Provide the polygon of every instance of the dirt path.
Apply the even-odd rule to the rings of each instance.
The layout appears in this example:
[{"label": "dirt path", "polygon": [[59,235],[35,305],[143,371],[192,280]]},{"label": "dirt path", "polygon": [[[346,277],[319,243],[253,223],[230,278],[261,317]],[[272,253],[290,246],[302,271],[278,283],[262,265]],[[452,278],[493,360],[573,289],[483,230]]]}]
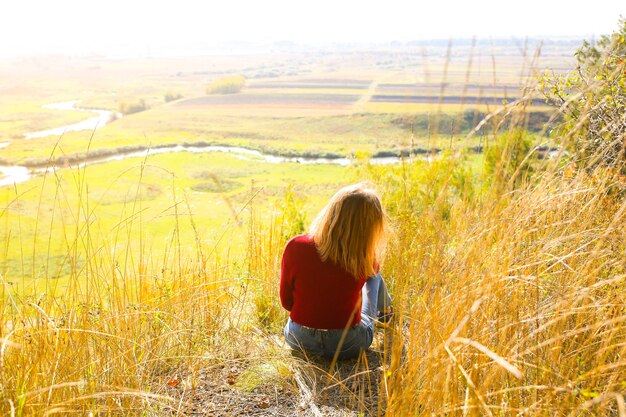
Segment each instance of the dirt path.
[{"label": "dirt path", "polygon": [[365,104],[370,101],[376,90],[381,80],[373,80],[370,84],[366,93],[361,96],[353,105],[354,111],[356,113],[365,111]]},{"label": "dirt path", "polygon": [[383,401],[379,400],[378,389],[382,376],[383,362],[381,352],[374,348],[358,359],[341,361],[333,366],[329,359],[305,357],[301,353],[280,348],[278,357],[234,360],[217,366],[201,368],[191,373],[182,372],[168,382],[160,393],[176,399],[177,404],[168,415],[227,417],[239,415],[265,417],[273,416],[338,417],[376,416]]}]

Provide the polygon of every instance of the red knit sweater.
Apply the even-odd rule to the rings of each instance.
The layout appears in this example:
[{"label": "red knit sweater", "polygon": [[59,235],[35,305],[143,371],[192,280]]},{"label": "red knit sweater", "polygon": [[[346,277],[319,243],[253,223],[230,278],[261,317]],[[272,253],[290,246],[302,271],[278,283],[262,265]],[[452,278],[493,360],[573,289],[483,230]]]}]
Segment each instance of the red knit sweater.
[{"label": "red knit sweater", "polygon": [[317,329],[344,329],[352,317],[350,327],[354,326],[361,321],[361,290],[365,282],[364,278],[359,280],[342,268],[330,262],[322,262],[312,237],[308,235],[300,235],[293,238],[287,243],[282,259],[280,289],[280,298],[283,307],[290,312],[291,319],[298,324]]}]

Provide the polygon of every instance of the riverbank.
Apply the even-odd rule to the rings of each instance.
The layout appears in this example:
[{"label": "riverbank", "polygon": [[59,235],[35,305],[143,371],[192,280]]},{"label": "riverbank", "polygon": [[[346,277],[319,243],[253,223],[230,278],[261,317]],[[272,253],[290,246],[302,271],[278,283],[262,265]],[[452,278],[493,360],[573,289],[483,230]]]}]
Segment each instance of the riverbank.
[{"label": "riverbank", "polygon": [[[354,156],[346,156],[331,152],[317,153],[308,151],[302,152],[287,150],[282,152],[271,151],[261,148],[249,148],[229,146],[223,143],[200,141],[196,142],[177,144],[162,144],[154,146],[140,145],[132,145],[106,149],[101,149],[49,158],[35,158],[26,160],[16,164],[4,158],[0,158],[0,186],[24,182],[33,176],[45,173],[49,169],[61,169],[78,167],[137,157],[146,157],[152,155],[167,153],[188,152],[196,153],[207,152],[216,152],[227,153],[244,160],[259,161],[270,163],[331,164],[347,166],[357,160]],[[411,155],[434,155],[442,152],[437,147],[427,152],[421,149],[394,151],[381,151],[369,158],[369,162],[375,164],[387,164],[398,163],[402,158]]]},{"label": "riverbank", "polygon": [[[4,166],[21,166],[31,169],[50,167],[65,167],[69,165],[76,165],[95,162],[109,158],[121,159],[130,157],[141,156],[134,154],[145,152],[155,153],[189,151],[222,152],[242,153],[270,160],[274,162],[329,163],[341,163],[341,161],[351,161],[355,159],[355,155],[347,155],[331,152],[322,152],[268,149],[260,146],[240,147],[231,146],[222,142],[212,141],[190,142],[162,144],[152,146],[148,145],[130,145],[106,149],[100,149],[58,156],[50,158],[31,158],[18,162],[0,156],[0,164]],[[411,155],[439,154],[442,150],[438,148],[425,149],[421,148],[393,150],[381,150],[371,155],[370,159],[395,158],[407,157]],[[470,150],[478,153],[482,152],[482,147],[474,147]]]},{"label": "riverbank", "polygon": [[79,107],[75,106],[82,100],[72,100],[61,102],[53,103],[42,106],[42,108],[47,109],[67,111],[76,111],[88,113],[95,113],[97,116],[86,119],[76,123],[39,131],[27,133],[23,136],[26,140],[51,136],[60,136],[67,132],[74,131],[94,130],[102,127],[114,120],[118,119],[123,116],[120,113],[109,110],[103,109]]},{"label": "riverbank", "polygon": [[[36,158],[24,160],[18,164],[5,158],[0,157],[0,186],[24,182],[36,175],[44,173],[49,169],[59,169],[72,168],[130,158],[147,156],[165,153],[190,152],[194,153],[207,152],[217,152],[228,153],[245,160],[258,160],[269,163],[333,164],[344,166],[350,165],[360,158],[354,155],[343,155],[331,152],[322,152],[318,153],[309,151],[300,152],[292,150],[279,151],[267,149],[260,147],[236,147],[218,142],[197,141],[178,144],[162,144],[153,146],[143,145],[131,145],[107,149],[103,149],[59,156],[50,158]],[[409,148],[411,149],[382,150],[366,157],[368,162],[375,165],[399,163],[403,158],[415,157],[426,158],[440,154],[443,150],[439,148]],[[554,147],[542,146],[537,148],[538,157],[542,158],[559,149]],[[468,152],[479,154],[483,152],[483,146],[467,147]]]}]

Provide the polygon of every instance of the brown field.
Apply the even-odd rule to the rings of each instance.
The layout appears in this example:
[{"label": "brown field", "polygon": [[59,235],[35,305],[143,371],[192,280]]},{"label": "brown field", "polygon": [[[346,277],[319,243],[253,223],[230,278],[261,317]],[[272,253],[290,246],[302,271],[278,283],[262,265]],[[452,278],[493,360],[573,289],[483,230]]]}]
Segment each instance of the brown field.
[{"label": "brown field", "polygon": [[469,95],[493,95],[510,94],[519,92],[522,87],[518,84],[499,84],[495,85],[486,83],[459,83],[455,84],[449,83],[432,83],[428,84],[424,83],[401,84],[395,83],[382,83],[377,86],[376,91],[381,94],[412,95],[412,94],[433,95],[439,95],[443,87],[443,94],[460,94],[462,91]]},{"label": "brown field", "polygon": [[[436,96],[400,95],[376,94],[371,97],[370,101],[374,102],[395,103],[428,103],[435,104],[439,103],[448,104],[484,104],[491,103],[496,105],[520,99],[522,97],[500,96],[502,97],[492,96],[473,96],[469,95],[465,96],[444,96],[440,97]],[[530,100],[532,103],[538,105],[544,105],[545,101],[542,99],[539,98]]]},{"label": "brown field", "polygon": [[[143,100],[149,109],[129,115],[97,130],[90,151],[128,146],[208,142],[282,152],[309,152],[310,147],[316,151],[349,154],[359,149],[374,153],[403,146],[411,141],[419,142],[425,137],[411,137],[416,130],[399,128],[389,121],[407,114],[428,114],[439,111],[450,115],[469,111],[481,114],[501,108],[504,99],[511,100],[520,96],[525,85],[535,83],[535,75],[545,70],[566,71],[571,51],[564,47],[548,47],[539,59],[534,59],[532,48],[499,46],[470,48],[466,43],[448,50],[446,41],[437,45],[351,51],[274,53],[249,56],[218,56],[162,58],[43,57],[0,61],[0,160],[16,163],[33,158],[48,158],[59,138],[22,139],[25,133],[66,125],[87,117],[85,113],[42,109],[42,105],[60,101],[81,100],[79,106],[118,110],[122,104]],[[230,74],[243,74],[248,80],[241,94],[206,96],[206,87],[211,81]],[[89,134],[85,132],[67,132],[56,149],[57,154],[71,155],[86,151]],[[552,111],[540,98],[532,101],[533,111]],[[167,104],[164,96],[171,92],[183,97]]]},{"label": "brown field", "polygon": [[219,95],[214,95],[195,98],[178,102],[176,106],[193,106],[248,105],[253,106],[270,104],[271,105],[283,105],[288,107],[297,106],[307,106],[318,105],[322,106],[331,105],[339,105],[350,104],[356,101],[360,97],[355,95],[333,94],[257,94],[239,93],[241,94]]},{"label": "brown field", "polygon": [[344,79],[302,79],[291,82],[262,82],[254,81],[249,84],[247,88],[259,89],[257,88],[270,89],[359,89],[368,88],[372,80]]}]

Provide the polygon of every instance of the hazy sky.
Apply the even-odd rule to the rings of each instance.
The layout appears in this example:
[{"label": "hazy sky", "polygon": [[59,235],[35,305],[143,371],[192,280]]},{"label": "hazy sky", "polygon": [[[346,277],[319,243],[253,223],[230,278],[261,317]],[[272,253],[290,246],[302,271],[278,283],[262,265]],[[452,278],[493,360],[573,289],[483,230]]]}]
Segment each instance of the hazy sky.
[{"label": "hazy sky", "polygon": [[208,45],[231,40],[256,41],[291,40],[297,42],[378,42],[435,38],[503,37],[596,36],[616,30],[620,15],[626,17],[626,0],[415,0],[411,1],[401,0],[238,0],[205,1],[115,0],[99,1],[79,0],[5,0],[0,7],[0,56],[37,53],[112,53],[117,48],[157,51],[164,46],[168,48],[193,49],[194,45]]}]

